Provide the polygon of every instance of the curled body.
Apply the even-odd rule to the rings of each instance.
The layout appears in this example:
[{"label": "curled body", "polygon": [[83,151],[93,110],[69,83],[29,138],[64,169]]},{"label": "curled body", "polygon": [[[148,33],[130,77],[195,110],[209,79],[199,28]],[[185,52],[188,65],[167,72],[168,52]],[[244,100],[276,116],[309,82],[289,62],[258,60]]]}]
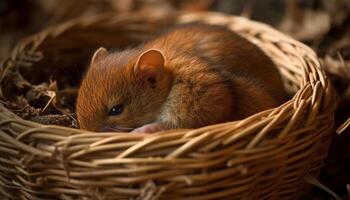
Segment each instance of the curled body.
[{"label": "curled body", "polygon": [[241,119],[263,110],[277,106],[285,100],[285,94],[281,78],[277,69],[270,59],[256,46],[237,34],[223,27],[207,25],[183,25],[171,29],[137,47],[116,52],[109,52],[103,48],[98,49],[93,56],[90,66],[82,82],[78,93],[76,111],[80,128],[96,131],[118,131],[153,132],[175,128],[196,128],[212,124]]}]

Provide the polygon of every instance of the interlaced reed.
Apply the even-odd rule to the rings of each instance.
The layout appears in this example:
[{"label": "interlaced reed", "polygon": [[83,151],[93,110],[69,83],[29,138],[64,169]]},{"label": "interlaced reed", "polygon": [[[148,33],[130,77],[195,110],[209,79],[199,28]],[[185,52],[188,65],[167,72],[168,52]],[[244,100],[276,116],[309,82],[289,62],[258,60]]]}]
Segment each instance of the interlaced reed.
[{"label": "interlaced reed", "polygon": [[294,96],[279,107],[261,112],[243,120],[219,124],[191,130],[170,130],[166,132],[153,134],[98,133],[59,126],[43,125],[20,118],[0,104],[0,194],[6,199],[188,199],[195,200],[218,199],[290,199],[301,198],[309,191],[310,185],[302,178],[306,176],[317,177],[330,144],[330,135],[333,130],[335,106],[335,93],[321,66],[316,55],[310,48],[299,42],[264,24],[252,21],[245,18],[214,13],[180,13],[176,15],[148,15],[133,13],[120,15],[102,15],[97,17],[76,19],[61,25],[50,28],[20,41],[3,67],[2,76],[16,69],[25,68],[43,70],[76,66],[82,65],[82,58],[88,60],[88,56],[99,46],[120,47],[140,42],[165,26],[180,23],[197,22],[217,24],[229,27],[260,47],[276,64],[283,77],[286,89]]}]

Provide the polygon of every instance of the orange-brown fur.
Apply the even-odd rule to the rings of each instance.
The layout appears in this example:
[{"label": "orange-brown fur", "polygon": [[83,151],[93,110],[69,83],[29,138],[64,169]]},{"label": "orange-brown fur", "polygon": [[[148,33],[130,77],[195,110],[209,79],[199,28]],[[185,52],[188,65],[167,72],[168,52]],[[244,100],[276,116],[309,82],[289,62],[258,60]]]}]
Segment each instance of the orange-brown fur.
[{"label": "orange-brown fur", "polygon": [[[284,91],[279,73],[269,58],[259,49],[245,39],[230,31],[221,27],[202,25],[185,25],[170,30],[136,48],[119,52],[109,53],[101,58],[93,61],[81,85],[77,100],[77,117],[81,128],[95,131],[100,130],[101,125],[113,128],[118,127],[136,128],[151,123],[159,123],[168,128],[195,128],[211,124],[244,118],[255,113],[281,104],[284,99]],[[135,75],[135,65],[140,54],[149,49],[157,49],[164,54],[165,60],[164,71],[154,87],[149,87],[139,84],[139,77]],[[125,106],[125,111],[119,116],[106,116],[111,106],[122,102]]]}]

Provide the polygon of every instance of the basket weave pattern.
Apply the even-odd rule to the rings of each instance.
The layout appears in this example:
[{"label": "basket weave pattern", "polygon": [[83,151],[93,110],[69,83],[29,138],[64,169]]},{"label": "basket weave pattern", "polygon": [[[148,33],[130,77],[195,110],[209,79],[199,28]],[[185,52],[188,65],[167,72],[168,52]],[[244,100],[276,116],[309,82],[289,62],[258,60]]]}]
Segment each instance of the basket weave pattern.
[{"label": "basket weave pattern", "polygon": [[[237,198],[252,199],[295,199],[302,195],[307,185],[302,178],[306,175],[317,176],[328,149],[330,136],[334,123],[335,97],[333,89],[313,51],[306,46],[265,25],[242,18],[212,13],[199,13],[195,14],[180,14],[175,17],[162,18],[158,16],[128,15],[79,19],[47,30],[21,41],[12,54],[10,65],[16,67],[27,65],[33,67],[51,51],[54,44],[56,49],[68,49],[78,44],[68,42],[77,37],[85,45],[119,44],[132,40],[139,41],[150,35],[160,27],[167,24],[197,21],[224,25],[237,32],[262,48],[274,61],[282,74],[287,90],[294,94],[293,98],[277,108],[267,110],[240,121],[214,125],[192,130],[171,130],[164,133],[151,135],[116,133],[97,133],[57,126],[47,126],[24,120],[9,111],[0,103],[0,195],[10,199],[167,199],[233,199]],[[90,35],[97,40],[83,40]],[[38,59],[24,59],[29,55]],[[66,40],[69,45],[60,45]]]}]

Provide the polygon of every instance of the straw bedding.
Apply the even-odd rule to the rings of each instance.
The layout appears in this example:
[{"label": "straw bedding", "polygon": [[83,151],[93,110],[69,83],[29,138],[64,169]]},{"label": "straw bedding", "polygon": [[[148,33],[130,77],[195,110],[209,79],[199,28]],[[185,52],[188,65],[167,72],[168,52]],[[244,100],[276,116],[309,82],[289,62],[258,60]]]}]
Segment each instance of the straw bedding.
[{"label": "straw bedding", "polygon": [[[124,47],[130,44],[137,44],[169,24],[198,21],[226,26],[242,35],[260,47],[271,57],[278,67],[283,77],[286,88],[294,97],[279,107],[261,112],[244,120],[214,125],[193,130],[171,130],[164,133],[150,135],[117,133],[97,133],[61,126],[39,124],[19,116],[8,110],[9,106],[4,101],[0,105],[0,195],[9,199],[195,199],[291,199],[300,198],[308,192],[309,184],[305,182],[304,176],[312,176],[317,177],[327,152],[334,123],[335,99],[334,91],[315,54],[311,49],[266,25],[248,20],[244,18],[211,13],[185,14],[181,13],[175,16],[158,16],[137,14],[123,15],[107,15],[91,18],[81,18],[43,31],[21,41],[13,51],[11,57],[4,63],[1,73],[2,96],[19,91],[18,80],[23,80],[21,76],[9,76],[21,70],[27,73],[25,78],[36,84],[43,79],[44,73],[52,73],[53,78],[60,84],[64,78],[56,76],[59,70],[69,70],[73,68],[81,72],[86,65],[93,50],[99,46],[114,47]],[[28,82],[23,82],[22,86],[27,88]],[[48,83],[51,77],[44,77]]]}]

